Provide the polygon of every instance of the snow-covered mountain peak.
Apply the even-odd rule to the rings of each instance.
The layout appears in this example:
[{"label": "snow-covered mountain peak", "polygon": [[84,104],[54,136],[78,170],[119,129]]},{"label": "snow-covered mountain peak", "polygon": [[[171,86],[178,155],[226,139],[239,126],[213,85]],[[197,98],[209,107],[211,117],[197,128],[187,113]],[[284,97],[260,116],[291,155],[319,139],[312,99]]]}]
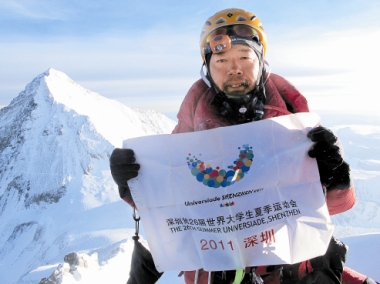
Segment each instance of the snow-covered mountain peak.
[{"label": "snow-covered mountain peak", "polygon": [[[134,110],[118,102],[103,97],[80,86],[63,73],[53,69],[49,69],[35,78],[12,102],[9,106],[0,110],[0,177],[1,186],[0,194],[5,193],[0,198],[0,215],[10,209],[8,197],[14,199],[17,204],[16,208],[23,210],[27,208],[58,202],[66,193],[68,184],[72,184],[76,181],[82,184],[83,180],[82,176],[89,178],[95,170],[99,161],[108,162],[108,158],[113,148],[121,146],[124,139],[152,134],[170,133],[174,126],[175,122],[161,114],[151,111]],[[82,203],[89,207],[97,206],[103,202],[105,198],[93,198],[94,194],[89,194]],[[108,170],[108,164],[100,166]],[[83,190],[83,196],[88,193]]]},{"label": "snow-covered mountain peak", "polygon": [[[139,136],[162,133],[167,133],[168,129],[172,129],[175,124],[172,120],[161,114],[154,111],[132,109],[114,100],[108,99],[96,93],[84,88],[75,82],[64,73],[51,68],[39,75],[31,82],[26,87],[24,91],[12,101],[8,108],[18,108],[19,105],[30,106],[34,107],[38,104],[41,117],[46,114],[41,112],[44,108],[46,112],[52,105],[59,106],[66,113],[72,112],[70,116],[84,116],[100,135],[107,139],[110,143],[116,147],[121,147],[121,141],[128,138]],[[38,113],[34,113],[35,118]],[[128,131],[123,130],[128,129]]]},{"label": "snow-covered mountain peak", "polygon": [[51,68],[46,71],[40,75],[35,78],[41,82],[43,91],[40,95],[49,97],[53,98],[54,102],[63,104],[67,107],[74,110],[80,114],[84,114],[85,113],[84,109],[87,109],[94,105],[94,100],[96,103],[108,101],[110,100],[101,96],[97,93],[91,91],[84,88],[78,84],[70,78],[64,73]]},{"label": "snow-covered mountain peak", "polygon": [[[136,110],[85,89],[60,71],[49,69],[32,80],[20,94],[6,107],[0,110],[0,215],[2,221],[0,225],[0,274],[5,283],[18,283],[22,274],[45,263],[52,263],[61,260],[61,255],[85,248],[103,247],[125,239],[129,234],[125,214],[129,207],[120,200],[116,184],[112,180],[109,169],[109,157],[113,149],[121,146],[124,139],[151,134],[170,133],[176,123],[158,112]],[[17,263],[17,274],[7,274]]]}]

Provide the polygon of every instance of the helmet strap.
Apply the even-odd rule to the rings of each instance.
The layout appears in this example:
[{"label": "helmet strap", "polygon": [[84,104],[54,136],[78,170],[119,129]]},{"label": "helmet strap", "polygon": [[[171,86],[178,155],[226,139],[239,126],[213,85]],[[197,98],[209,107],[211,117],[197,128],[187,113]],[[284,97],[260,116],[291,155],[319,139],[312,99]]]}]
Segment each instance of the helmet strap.
[{"label": "helmet strap", "polygon": [[209,88],[212,88],[212,85],[209,79],[208,78],[208,74],[206,75],[205,76],[204,69],[206,65],[206,63],[204,62],[201,67],[200,74],[200,75],[202,79],[206,84]]}]

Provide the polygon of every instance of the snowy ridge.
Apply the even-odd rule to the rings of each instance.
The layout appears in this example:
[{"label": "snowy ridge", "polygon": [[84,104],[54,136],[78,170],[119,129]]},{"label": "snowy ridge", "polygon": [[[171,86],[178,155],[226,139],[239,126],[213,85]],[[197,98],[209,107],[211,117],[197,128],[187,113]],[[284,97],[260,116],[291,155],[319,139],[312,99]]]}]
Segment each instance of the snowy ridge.
[{"label": "snowy ridge", "polygon": [[346,158],[351,167],[355,185],[357,201],[353,209],[333,217],[333,221],[337,226],[335,235],[339,237],[343,237],[380,231],[380,204],[380,127],[373,125],[338,125],[332,128],[340,139],[344,147]]},{"label": "snowy ridge", "polygon": [[81,87],[64,74],[52,68],[37,77],[6,107],[0,110],[0,215],[2,219],[0,226],[0,273],[3,283],[36,283],[28,280],[28,272],[42,265],[62,262],[63,256],[74,251],[91,251],[128,239],[133,234],[130,209],[119,197],[117,188],[110,175],[108,159],[112,150],[122,145],[122,141],[127,138],[153,134],[170,133],[176,123],[157,112],[133,110],[115,101],[104,98]]}]

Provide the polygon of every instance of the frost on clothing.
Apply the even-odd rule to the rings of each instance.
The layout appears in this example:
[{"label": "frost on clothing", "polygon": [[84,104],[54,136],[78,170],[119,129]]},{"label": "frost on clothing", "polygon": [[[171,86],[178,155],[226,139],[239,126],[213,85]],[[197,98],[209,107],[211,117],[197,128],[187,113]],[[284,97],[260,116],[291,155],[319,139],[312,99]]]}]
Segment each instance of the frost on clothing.
[{"label": "frost on clothing", "polygon": [[[178,114],[178,123],[172,133],[181,133],[199,131],[225,126],[232,125],[228,120],[220,116],[216,109],[210,103],[213,97],[212,90],[200,79],[193,85],[185,97]],[[266,83],[265,88],[267,99],[264,109],[264,119],[285,115],[290,113],[305,112],[309,112],[307,101],[299,92],[296,88],[283,78],[275,74],[271,74]],[[326,201],[330,215],[341,213],[351,209],[355,203],[355,196],[354,187],[343,190],[333,189],[327,192]]]}]

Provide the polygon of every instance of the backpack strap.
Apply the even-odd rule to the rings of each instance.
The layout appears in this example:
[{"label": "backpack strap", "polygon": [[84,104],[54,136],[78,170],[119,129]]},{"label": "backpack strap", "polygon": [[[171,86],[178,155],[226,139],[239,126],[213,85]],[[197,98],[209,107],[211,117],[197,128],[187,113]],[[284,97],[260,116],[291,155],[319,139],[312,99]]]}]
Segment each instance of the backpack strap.
[{"label": "backpack strap", "polygon": [[240,284],[242,281],[245,275],[245,270],[243,269],[240,269],[236,270],[235,274],[235,278],[232,284]]}]

